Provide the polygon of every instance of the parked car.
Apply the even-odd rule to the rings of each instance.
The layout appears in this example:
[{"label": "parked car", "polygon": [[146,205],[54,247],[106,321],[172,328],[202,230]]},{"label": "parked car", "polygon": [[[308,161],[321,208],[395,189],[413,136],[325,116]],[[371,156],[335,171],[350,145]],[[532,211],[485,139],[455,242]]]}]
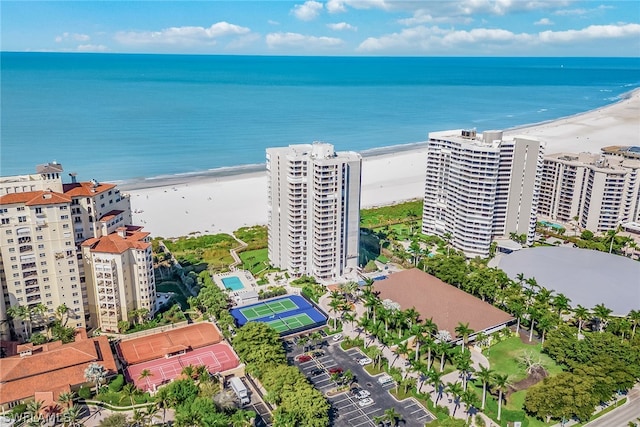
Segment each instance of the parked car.
[{"label": "parked car", "polygon": [[369,391],[365,390],[360,390],[355,396],[359,399],[363,399],[368,398],[371,394]]},{"label": "parked car", "polygon": [[324,356],[324,351],[318,350],[317,350],[312,353],[312,355],[315,357],[319,357]]},{"label": "parked car", "polygon": [[343,373],[343,369],[339,367],[333,367],[328,370],[329,374],[341,374]]},{"label": "parked car", "polygon": [[333,336],[333,341],[338,341],[342,339],[343,335],[340,333],[337,334]]},{"label": "parked car", "polygon": [[363,407],[368,406],[374,403],[373,399],[369,398],[365,398],[361,400],[360,399],[359,403],[358,403],[360,407]]},{"label": "parked car", "polygon": [[313,376],[315,376],[323,374],[324,372],[323,370],[319,368],[315,368],[309,373]]},{"label": "parked car", "polygon": [[356,396],[362,391],[364,391],[360,388],[358,387],[354,387],[350,389],[350,394],[354,396]]},{"label": "parked car", "polygon": [[310,361],[312,359],[311,356],[304,354],[306,355],[301,355],[298,357],[298,361],[302,363]]},{"label": "parked car", "polygon": [[358,359],[358,363],[363,366],[373,363],[373,361],[372,359],[368,357],[366,357]]}]

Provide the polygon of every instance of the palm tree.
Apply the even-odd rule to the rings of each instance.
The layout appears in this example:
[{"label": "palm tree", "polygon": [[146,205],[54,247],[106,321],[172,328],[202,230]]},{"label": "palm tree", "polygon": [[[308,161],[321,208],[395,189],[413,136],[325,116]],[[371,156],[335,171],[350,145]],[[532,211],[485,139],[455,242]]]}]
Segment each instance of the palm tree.
[{"label": "palm tree", "polygon": [[23,328],[25,336],[24,340],[28,340],[30,336],[31,320],[31,313],[27,306],[18,305],[7,308],[7,315],[13,319],[20,319],[23,324]]},{"label": "palm tree", "polygon": [[403,420],[403,419],[402,415],[395,410],[395,408],[390,408],[384,411],[384,419],[394,426],[398,425],[399,421]]},{"label": "palm tree", "polygon": [[169,394],[167,388],[160,388],[155,396],[155,404],[157,408],[163,410],[163,415],[162,424],[164,427],[166,420],[166,410],[172,406],[172,398]]},{"label": "palm tree", "polygon": [[428,373],[428,377],[430,381],[433,386],[436,393],[436,397],[435,404],[437,406],[439,400],[442,395],[443,389],[443,385],[442,378],[445,374],[432,369]]},{"label": "palm tree", "polygon": [[461,353],[456,358],[455,363],[456,361],[456,367],[460,373],[462,380],[463,391],[466,391],[467,387],[467,381],[470,375],[474,370],[472,366],[472,363],[470,354]]},{"label": "palm tree", "polygon": [[472,409],[477,408],[478,404],[478,399],[474,391],[471,390],[463,392],[462,397],[463,402],[466,406],[466,418],[465,422],[469,423],[468,422],[470,414],[471,416]]},{"label": "palm tree", "polygon": [[493,371],[481,364],[476,372],[476,376],[483,384],[483,389],[481,406],[481,410],[485,409],[487,385],[491,380],[493,375]]},{"label": "palm tree", "polygon": [[148,389],[149,387],[149,382],[148,378],[152,377],[154,375],[151,371],[147,369],[143,369],[140,373],[138,377],[138,380],[146,380],[147,386]]},{"label": "palm tree", "polygon": [[82,408],[78,405],[74,404],[65,410],[63,414],[64,423],[62,424],[66,427],[78,427],[84,425],[80,421],[82,414]]},{"label": "palm tree", "polygon": [[538,322],[538,330],[541,331],[541,343],[544,344],[546,331],[547,332],[553,325],[554,327],[554,319],[552,319],[553,314],[552,314],[548,312],[543,314],[540,318]]},{"label": "palm tree", "polygon": [[55,309],[55,315],[63,326],[66,326],[68,319],[69,310],[67,305],[63,303]]},{"label": "palm tree", "polygon": [[509,384],[509,380],[508,375],[503,375],[496,373],[494,375],[494,381],[493,386],[498,390],[499,396],[498,401],[498,405],[497,420],[500,421],[501,417],[501,409],[503,393],[506,389],[507,385]]},{"label": "palm tree", "polygon": [[613,248],[614,243],[617,235],[622,229],[622,228],[619,224],[616,228],[608,230],[606,233],[606,239],[604,240],[610,240],[610,243],[609,252],[611,255]]},{"label": "palm tree", "polygon": [[635,335],[637,325],[640,323],[640,310],[631,310],[627,316],[632,326],[631,339],[633,339]]},{"label": "palm tree", "polygon": [[121,393],[120,403],[121,402],[127,398],[130,400],[131,406],[134,406],[134,397],[139,394],[139,391],[134,384],[127,384],[122,388]]},{"label": "palm tree", "polygon": [[106,369],[101,365],[97,363],[92,363],[84,370],[84,376],[87,381],[95,383],[95,390],[96,394],[98,393],[100,384],[106,379],[108,373]]},{"label": "palm tree", "polygon": [[462,395],[463,391],[463,389],[459,382],[454,382],[456,383],[447,383],[447,391],[453,396],[454,404],[454,410],[452,415],[455,417],[455,413],[456,411],[460,406],[460,399]]},{"label": "palm tree", "polygon": [[613,311],[602,304],[602,303],[595,306],[593,310],[593,315],[595,316],[597,323],[599,332],[603,333],[609,320],[609,317],[612,312]]},{"label": "palm tree", "polygon": [[33,400],[27,404],[26,411],[27,415],[28,413],[31,418],[38,420],[41,418],[41,413],[43,409],[43,401]]},{"label": "palm tree", "polygon": [[396,348],[394,352],[396,356],[393,363],[391,365],[393,366],[399,357],[406,355],[409,353],[409,349],[406,341],[404,341],[396,346]]},{"label": "palm tree", "polygon": [[378,347],[371,347],[369,350],[369,355],[375,362],[378,368],[381,360],[382,352]]},{"label": "palm tree", "polygon": [[75,393],[73,392],[62,392],[58,397],[58,402],[66,408],[68,408],[72,406]]},{"label": "palm tree", "polygon": [[455,329],[456,334],[460,337],[461,337],[463,341],[462,344],[462,353],[464,353],[465,348],[468,343],[469,337],[469,336],[475,332],[473,329],[469,328],[469,323],[464,324],[461,322],[459,322]]},{"label": "palm tree", "polygon": [[192,365],[187,365],[186,367],[185,365],[181,371],[181,375],[183,375],[186,377],[190,378],[194,378],[195,376],[195,367]]},{"label": "palm tree", "polygon": [[569,304],[571,300],[561,293],[558,293],[553,299],[552,304],[557,311],[558,316],[560,316],[565,312],[570,310],[570,304]]},{"label": "palm tree", "polygon": [[590,314],[588,309],[580,305],[578,305],[574,310],[573,308],[574,317],[578,322],[578,336],[582,335],[581,334],[581,331],[584,321],[588,318]]}]

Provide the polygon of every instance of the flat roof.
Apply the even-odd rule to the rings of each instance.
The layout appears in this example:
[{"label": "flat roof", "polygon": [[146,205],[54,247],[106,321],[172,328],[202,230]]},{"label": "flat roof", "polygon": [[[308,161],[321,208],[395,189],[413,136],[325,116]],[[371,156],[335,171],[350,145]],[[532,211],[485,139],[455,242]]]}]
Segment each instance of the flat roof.
[{"label": "flat roof", "polygon": [[455,341],[456,337],[455,330],[459,323],[468,324],[470,328],[477,332],[499,326],[514,320],[511,315],[478,298],[442,281],[436,277],[415,268],[400,272],[392,273],[387,279],[375,282],[373,288],[378,294],[380,300],[389,299],[398,303],[403,310],[415,308],[420,314],[422,320],[431,318],[440,330],[447,330]]},{"label": "flat roof", "polygon": [[527,278],[535,278],[538,284],[557,293],[562,293],[571,300],[570,304],[573,308],[579,304],[587,308],[591,308],[602,303],[617,315],[627,315],[630,310],[640,308],[640,263],[619,255],[614,255],[599,251],[566,247],[536,247],[524,249],[502,257],[499,262],[499,267],[513,280],[520,272]]}]

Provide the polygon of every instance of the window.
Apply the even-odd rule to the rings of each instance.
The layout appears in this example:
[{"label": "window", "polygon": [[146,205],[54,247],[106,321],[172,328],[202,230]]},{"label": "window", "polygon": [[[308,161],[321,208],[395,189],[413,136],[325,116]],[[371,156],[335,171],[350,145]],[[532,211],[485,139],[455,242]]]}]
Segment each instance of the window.
[{"label": "window", "polygon": [[74,300],[73,303],[74,305],[78,305],[79,304],[79,300]]},{"label": "window", "polygon": [[48,298],[51,297],[51,293],[46,293],[45,296],[46,297]]},{"label": "window", "polygon": [[12,265],[12,269],[17,270],[18,269],[18,265]]},{"label": "window", "polygon": [[14,273],[13,276],[15,278],[19,277],[21,275],[18,273]]},{"label": "window", "polygon": [[65,205],[64,205],[60,207],[60,210],[67,210],[67,206]]},{"label": "window", "polygon": [[40,252],[39,257],[43,258],[46,257],[46,254],[44,253],[41,253]]},{"label": "window", "polygon": [[35,238],[38,240],[43,240],[43,236],[41,235],[40,235]]},{"label": "window", "polygon": [[48,270],[47,269],[43,269],[42,272],[42,274],[47,274],[48,272]]},{"label": "window", "polygon": [[6,225],[10,224],[10,218],[3,218],[1,219],[1,223],[2,225]]},{"label": "window", "polygon": [[9,248],[9,252],[15,252],[15,248]]},{"label": "window", "polygon": [[76,292],[72,293],[73,298],[74,297],[77,297],[79,295],[77,294],[79,293]]},{"label": "window", "polygon": [[[22,290],[21,289],[17,289],[14,291],[18,294],[22,293]],[[18,286],[20,283],[21,282],[16,282],[16,286]]]},{"label": "window", "polygon": [[[49,280],[48,276],[47,278],[46,276],[44,279],[43,277],[43,282],[48,282]],[[45,290],[47,288],[45,285]]]},{"label": "window", "polygon": [[8,209],[6,208],[0,208],[0,213],[7,213],[8,211]]},{"label": "window", "polygon": [[69,228],[69,224],[65,224],[67,223],[63,224],[63,229],[68,229]]},{"label": "window", "polygon": [[20,216],[18,217],[19,223],[23,223],[27,221],[26,216]]},{"label": "window", "polygon": [[68,265],[73,265],[74,263],[74,261],[73,260],[69,260],[68,263]]},{"label": "window", "polygon": [[42,208],[40,207],[36,207],[35,209],[35,213],[38,214],[42,214]]},{"label": "window", "polygon": [[13,256],[11,257],[10,258],[11,261],[16,261],[17,259],[17,257],[15,256]]},{"label": "window", "polygon": [[14,242],[14,240],[13,239],[9,239],[8,238],[7,243],[9,243],[9,244]]},{"label": "window", "polygon": [[61,215],[61,220],[66,220],[70,217],[68,215]]},{"label": "window", "polygon": [[46,264],[46,261],[43,261],[39,264],[42,266],[46,266],[47,262]]},{"label": "window", "polygon": [[12,234],[12,230],[6,230],[5,233],[9,235]]},{"label": "window", "polygon": [[18,207],[17,210],[18,211],[24,211],[25,209],[25,208],[23,205],[22,207]]},{"label": "window", "polygon": [[43,244],[39,244],[38,247],[38,249],[44,249],[45,245]]}]

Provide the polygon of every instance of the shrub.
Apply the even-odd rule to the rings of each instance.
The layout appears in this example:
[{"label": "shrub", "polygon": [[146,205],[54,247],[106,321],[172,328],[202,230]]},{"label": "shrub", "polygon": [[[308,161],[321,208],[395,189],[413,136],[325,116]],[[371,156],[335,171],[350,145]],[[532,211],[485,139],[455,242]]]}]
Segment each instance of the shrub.
[{"label": "shrub", "polygon": [[85,399],[90,399],[92,395],[91,389],[83,386],[83,387],[80,388],[77,393],[80,398]]},{"label": "shrub", "polygon": [[12,408],[11,413],[14,415],[19,415],[23,414],[26,411],[27,405],[23,403],[17,405]]},{"label": "shrub", "polygon": [[109,391],[114,392],[120,392],[123,387],[125,382],[124,378],[122,374],[119,374],[110,382],[108,387]]}]

